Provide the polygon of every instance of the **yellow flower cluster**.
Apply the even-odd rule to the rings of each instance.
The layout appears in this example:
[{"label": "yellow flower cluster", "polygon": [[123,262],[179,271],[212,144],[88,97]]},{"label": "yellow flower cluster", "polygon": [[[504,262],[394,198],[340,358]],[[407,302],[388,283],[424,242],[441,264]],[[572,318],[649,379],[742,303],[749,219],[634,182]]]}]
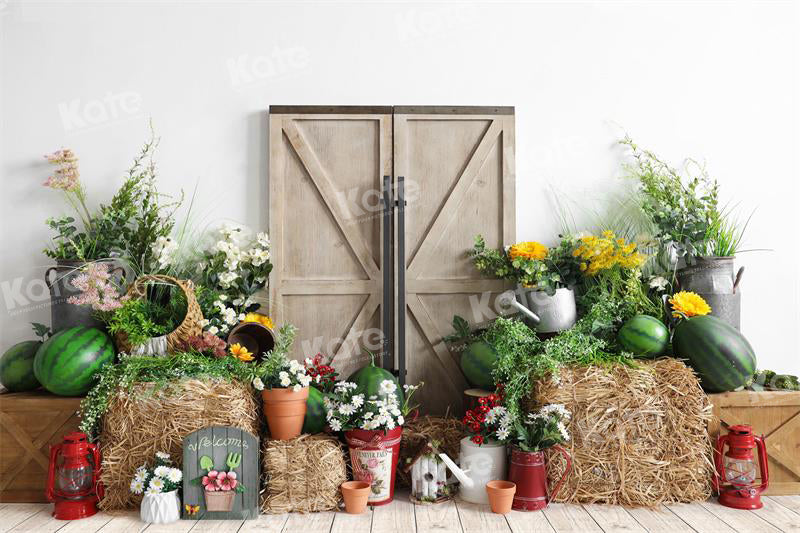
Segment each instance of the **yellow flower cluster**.
[{"label": "yellow flower cluster", "polygon": [[522,242],[512,245],[509,250],[509,255],[512,260],[519,258],[538,260],[544,259],[548,253],[548,248],[540,243],[532,241]]},{"label": "yellow flower cluster", "polygon": [[617,266],[628,269],[637,268],[645,262],[646,256],[636,251],[636,243],[626,243],[624,239],[615,237],[613,231],[604,231],[602,236],[588,236],[580,239],[580,243],[573,252],[573,256],[581,259],[580,268],[586,275],[592,276],[601,271],[611,269]]},{"label": "yellow flower cluster", "polygon": [[673,297],[668,300],[673,310],[673,315],[675,318],[705,315],[711,312],[711,308],[703,298],[694,292],[686,291],[681,291],[671,296]]},{"label": "yellow flower cluster", "polygon": [[274,324],[272,320],[268,316],[258,313],[251,313],[246,314],[244,322],[252,322],[259,323],[271,330],[275,329],[274,328]]}]

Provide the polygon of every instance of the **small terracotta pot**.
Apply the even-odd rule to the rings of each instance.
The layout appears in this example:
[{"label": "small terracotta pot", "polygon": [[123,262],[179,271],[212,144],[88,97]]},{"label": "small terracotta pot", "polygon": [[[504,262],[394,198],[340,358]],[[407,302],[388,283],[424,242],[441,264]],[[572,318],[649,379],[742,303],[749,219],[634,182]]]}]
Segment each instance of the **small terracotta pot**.
[{"label": "small terracotta pot", "polygon": [[486,490],[489,498],[489,502],[492,512],[498,514],[505,514],[511,511],[514,495],[516,491],[516,484],[509,481],[493,480],[486,483]]},{"label": "small terracotta pot", "polygon": [[204,490],[206,507],[206,511],[215,511],[228,512],[232,510],[235,495],[235,491],[231,490],[232,491],[216,491],[212,492]]},{"label": "small terracotta pot", "polygon": [[346,512],[349,514],[360,514],[364,512],[366,508],[370,491],[370,483],[363,481],[348,481],[343,483],[340,487],[344,500]]},{"label": "small terracotta pot", "polygon": [[306,403],[309,393],[308,387],[305,387],[296,392],[291,388],[284,388],[266,389],[262,391],[262,399],[264,411],[272,439],[287,440],[297,437],[301,434],[306,412]]}]

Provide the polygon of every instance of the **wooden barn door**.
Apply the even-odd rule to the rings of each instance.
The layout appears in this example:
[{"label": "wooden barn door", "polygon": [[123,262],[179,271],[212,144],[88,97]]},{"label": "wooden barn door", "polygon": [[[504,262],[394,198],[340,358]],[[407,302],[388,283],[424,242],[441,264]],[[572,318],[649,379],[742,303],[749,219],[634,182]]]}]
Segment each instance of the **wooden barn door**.
[{"label": "wooden barn door", "polygon": [[452,333],[451,322],[455,313],[473,323],[489,320],[494,309],[494,297],[506,287],[502,281],[486,279],[476,271],[465,252],[473,246],[475,234],[483,234],[489,247],[500,247],[515,242],[514,121],[513,108],[490,108],[394,107],[394,165],[396,185],[403,183],[406,205],[402,213],[398,212],[398,238],[404,245],[398,254],[406,256],[395,272],[398,280],[398,313],[405,313],[404,332],[398,331],[398,350],[406,353],[407,383],[425,382],[418,399],[428,413],[461,413],[463,390],[468,387],[459,368],[458,355],[450,352],[441,337]]},{"label": "wooden barn door", "polygon": [[365,363],[360,345],[380,351],[382,346],[381,321],[384,273],[382,220],[380,198],[383,177],[392,175],[391,107],[274,107],[270,108],[270,228],[274,265],[270,281],[270,312],[277,324],[292,323],[300,329],[292,354],[297,360],[321,352],[335,357],[335,364],[344,377]]}]

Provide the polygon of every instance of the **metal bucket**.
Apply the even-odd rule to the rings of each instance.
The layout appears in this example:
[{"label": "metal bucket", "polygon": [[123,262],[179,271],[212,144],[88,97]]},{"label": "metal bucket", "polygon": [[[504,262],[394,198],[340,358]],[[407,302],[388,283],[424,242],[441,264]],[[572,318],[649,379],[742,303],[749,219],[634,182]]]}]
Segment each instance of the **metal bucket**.
[{"label": "metal bucket", "polygon": [[[69,261],[59,260],[56,265],[47,269],[44,277],[51,294],[51,328],[54,333],[66,329],[77,326],[84,326],[104,329],[104,324],[95,318],[91,306],[74,305],[67,302],[68,297],[80,295],[79,290],[73,286],[72,280],[82,273],[82,268],[87,264],[80,261]],[[112,276],[124,276],[124,269],[120,266],[116,266],[112,271]]]},{"label": "metal bucket", "polygon": [[709,257],[707,258],[698,258],[695,264],[678,270],[676,276],[679,289],[697,293],[708,303],[712,310],[710,314],[725,321],[738,330],[740,325],[741,295],[739,285],[745,268],[741,266],[734,277],[734,257]]}]

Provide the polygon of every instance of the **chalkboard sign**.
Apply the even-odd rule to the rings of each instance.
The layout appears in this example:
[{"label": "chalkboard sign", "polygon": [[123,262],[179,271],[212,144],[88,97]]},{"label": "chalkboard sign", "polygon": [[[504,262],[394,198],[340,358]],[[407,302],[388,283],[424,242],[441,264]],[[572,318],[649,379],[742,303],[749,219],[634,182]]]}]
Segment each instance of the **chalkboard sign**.
[{"label": "chalkboard sign", "polygon": [[[231,519],[235,520],[256,519],[258,515],[258,497],[260,489],[259,462],[259,439],[248,432],[238,428],[221,426],[212,426],[195,431],[183,439],[183,489],[182,518],[188,520],[212,519],[217,520]],[[205,491],[201,481],[202,476],[207,475],[210,470],[226,473],[232,471],[236,473],[236,485],[245,489],[240,492],[234,491],[218,491],[210,494],[217,501],[207,501]],[[233,500],[229,511],[208,510],[207,505],[219,508],[220,498]]]}]

